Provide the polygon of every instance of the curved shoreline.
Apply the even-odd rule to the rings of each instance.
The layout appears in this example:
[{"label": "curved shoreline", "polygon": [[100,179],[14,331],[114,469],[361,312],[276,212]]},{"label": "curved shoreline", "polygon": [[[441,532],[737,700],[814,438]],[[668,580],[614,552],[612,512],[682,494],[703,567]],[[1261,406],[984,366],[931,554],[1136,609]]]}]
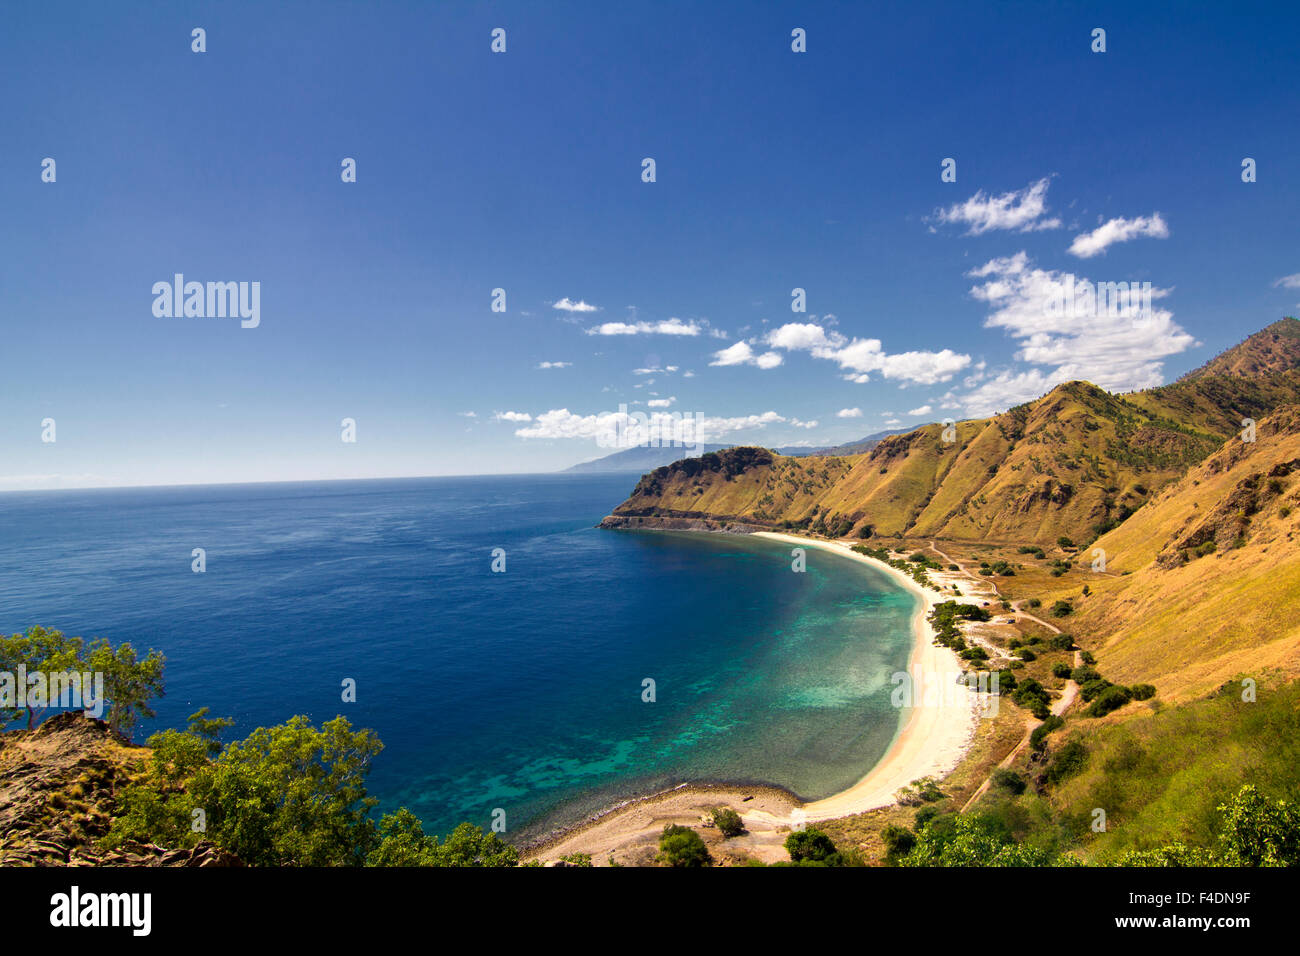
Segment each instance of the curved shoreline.
[{"label": "curved shoreline", "polygon": [[[598,857],[629,844],[652,845],[663,822],[693,822],[706,807],[728,805],[740,812],[750,834],[731,845],[769,861],[785,858],[782,833],[797,824],[858,814],[896,803],[896,791],[921,777],[945,775],[958,764],[971,744],[976,724],[977,695],[960,688],[955,705],[944,694],[938,705],[927,701],[930,691],[954,682],[961,669],[956,653],[934,643],[934,632],[927,619],[934,605],[953,596],[923,587],[906,574],[874,558],[854,552],[848,544],[774,532],[750,532],[768,540],[829,551],[881,571],[915,598],[917,605],[912,618],[913,640],[907,666],[915,703],[883,755],[854,786],[824,799],[803,803],[790,792],[770,784],[741,787],[729,784],[687,781],[661,792],[623,801],[523,848],[525,858],[557,857],[580,851]],[[971,580],[963,573],[929,572],[942,583]]]},{"label": "curved shoreline", "polygon": [[[944,775],[958,764],[971,743],[976,723],[977,695],[963,689],[953,704],[944,693],[938,703],[926,703],[932,693],[954,683],[962,668],[955,652],[934,642],[935,633],[927,618],[936,604],[952,599],[952,595],[923,587],[907,574],[876,559],[853,551],[848,544],[774,532],[757,532],[758,537],[830,551],[865,564],[884,573],[915,597],[919,603],[912,619],[914,641],[907,665],[915,704],[882,757],[855,785],[839,793],[804,805],[805,820],[823,820],[855,814],[894,804],[896,791],[921,777]],[[930,577],[965,579],[965,575],[930,572]]]}]

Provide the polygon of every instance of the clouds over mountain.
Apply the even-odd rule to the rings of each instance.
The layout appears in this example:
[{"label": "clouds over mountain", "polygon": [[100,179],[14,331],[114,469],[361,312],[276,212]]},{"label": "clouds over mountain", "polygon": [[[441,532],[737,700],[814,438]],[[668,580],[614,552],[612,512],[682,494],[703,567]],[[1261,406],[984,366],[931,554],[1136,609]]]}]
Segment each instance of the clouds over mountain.
[{"label": "clouds over mountain", "polygon": [[807,351],[815,358],[833,361],[838,364],[847,380],[862,383],[870,381],[871,374],[877,373],[887,380],[898,380],[912,384],[933,384],[946,381],[971,363],[970,356],[956,353],[951,350],[887,353],[879,339],[849,338],[834,330],[828,330],[815,323],[789,323],[767,334],[763,341],[769,346],[789,351]]},{"label": "clouds over mountain", "polygon": [[1026,370],[1002,370],[959,398],[968,414],[984,415],[1036,397],[1065,380],[1084,379],[1112,391],[1125,391],[1161,385],[1163,359],[1195,346],[1195,339],[1174,322],[1171,312],[1152,303],[1169,295],[1170,290],[1151,287],[1149,297],[1116,294],[1115,283],[1094,284],[1072,273],[1037,268],[1024,251],[1012,256],[993,259],[967,274],[980,280],[969,293],[991,309],[984,326],[1003,330],[1019,344],[1015,359],[1040,367]]}]

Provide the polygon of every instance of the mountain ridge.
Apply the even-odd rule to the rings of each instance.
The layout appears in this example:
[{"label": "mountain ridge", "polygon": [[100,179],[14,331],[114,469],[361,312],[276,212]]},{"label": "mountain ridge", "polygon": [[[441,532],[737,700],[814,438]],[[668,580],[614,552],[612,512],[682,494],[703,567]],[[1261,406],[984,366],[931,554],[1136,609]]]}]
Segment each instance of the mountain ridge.
[{"label": "mountain ridge", "polygon": [[606,527],[681,526],[681,522],[806,531],[834,536],[925,536],[957,541],[1015,541],[1043,546],[1064,537],[1091,541],[1125,520],[1153,496],[1205,459],[1250,421],[1288,402],[1300,402],[1300,322],[1289,317],[1267,327],[1178,381],[1138,393],[1113,394],[1083,380],[1061,383],[1043,396],[993,416],[946,425],[932,424],[884,438],[865,454],[792,457],[735,448],[664,466],[644,474],[631,495],[601,523]]}]

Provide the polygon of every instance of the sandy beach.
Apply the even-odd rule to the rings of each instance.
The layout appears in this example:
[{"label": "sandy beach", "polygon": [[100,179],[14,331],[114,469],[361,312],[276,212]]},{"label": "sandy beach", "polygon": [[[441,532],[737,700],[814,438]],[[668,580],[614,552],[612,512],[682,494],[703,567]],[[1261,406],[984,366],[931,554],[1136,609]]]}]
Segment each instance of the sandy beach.
[{"label": "sandy beach", "polygon": [[954,682],[961,668],[955,652],[934,643],[934,631],[926,619],[935,604],[952,599],[951,584],[957,584],[970,601],[982,583],[958,572],[929,572],[930,579],[948,591],[924,588],[906,574],[882,562],[852,551],[850,544],[772,532],[756,532],[757,536],[799,547],[824,550],[867,564],[888,576],[919,600],[912,621],[914,642],[907,669],[919,703],[924,689],[942,689],[942,700],[912,707],[883,758],[848,790],[801,806],[791,794],[772,788],[685,784],[668,792],[631,801],[528,851],[524,857],[553,860],[572,853],[588,853],[599,866],[615,855],[624,863],[650,863],[658,836],[667,822],[696,826],[714,808],[727,805],[742,815],[748,833],[723,843],[709,840],[710,830],[702,831],[713,850],[735,851],[769,862],[788,859],[783,844],[788,831],[802,823],[843,817],[894,804],[897,791],[924,776],[941,777],[957,765],[971,743],[978,720],[979,698]]},{"label": "sandy beach", "polygon": [[[977,719],[978,696],[961,688],[955,688],[957,693],[946,693],[938,705],[914,706],[883,758],[860,781],[841,793],[805,805],[801,810],[808,821],[842,817],[889,805],[900,788],[923,776],[941,776],[957,765],[971,741]],[[962,669],[955,652],[934,643],[934,632],[927,619],[935,604],[954,599],[952,594],[925,588],[901,571],[875,559],[853,551],[849,544],[760,531],[757,536],[798,546],[829,550],[878,569],[914,595],[920,602],[912,621],[914,644],[907,668],[919,700],[927,690],[949,689]],[[958,582],[969,590],[972,580],[962,573],[929,572],[930,579],[945,586]]]}]

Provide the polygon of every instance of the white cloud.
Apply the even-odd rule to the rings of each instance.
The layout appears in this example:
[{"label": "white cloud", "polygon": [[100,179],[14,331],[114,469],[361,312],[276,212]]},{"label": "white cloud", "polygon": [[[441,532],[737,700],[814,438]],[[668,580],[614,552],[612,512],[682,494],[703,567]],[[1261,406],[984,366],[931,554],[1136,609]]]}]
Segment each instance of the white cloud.
[{"label": "white cloud", "polygon": [[1280,278],[1273,283],[1273,287],[1279,287],[1291,289],[1300,289],[1300,273],[1291,275]]},{"label": "white cloud", "polygon": [[1110,245],[1140,237],[1165,238],[1169,236],[1168,226],[1159,213],[1155,212],[1149,217],[1138,217],[1133,219],[1113,218],[1090,232],[1077,235],[1068,250],[1069,253],[1081,258],[1090,258],[1105,252]]},{"label": "white cloud", "polygon": [[[1034,398],[1065,381],[1083,379],[1111,391],[1128,391],[1162,384],[1162,359],[1196,345],[1195,339],[1174,322],[1172,312],[1138,300],[1106,303],[1095,309],[1080,290],[1093,287],[1090,282],[1072,274],[1036,268],[1023,251],[1013,256],[993,259],[967,274],[985,280],[971,289],[972,296],[992,308],[984,327],[1003,329],[1020,344],[1015,359],[1050,369],[1002,370],[960,398],[970,415],[985,415]],[[1151,302],[1168,296],[1168,289],[1151,288]],[[1076,308],[1060,307],[1069,302],[1073,288]]]},{"label": "white cloud", "polygon": [[[609,447],[617,445],[617,437],[638,426],[634,414],[623,411],[581,415],[565,409],[552,409],[537,416],[530,425],[515,430],[515,436],[527,439],[582,439],[595,440]],[[652,412],[649,417],[650,427],[662,427],[664,435],[682,435],[681,424],[686,426],[685,439],[688,443],[716,441],[732,433],[761,429],[771,425],[784,424],[804,429],[816,427],[818,422],[806,422],[780,415],[773,410],[764,413],[730,417],[722,417],[663,412]]]},{"label": "white cloud", "polygon": [[843,341],[841,337],[830,338],[822,326],[811,323],[788,323],[767,334],[766,342],[771,346],[788,350],[811,350],[815,348],[831,348]]},{"label": "white cloud", "polygon": [[564,311],[571,313],[588,313],[598,311],[599,307],[592,305],[581,300],[575,302],[567,297],[565,297],[552,304],[553,309]]},{"label": "white cloud", "polygon": [[836,417],[841,418],[859,418],[863,416],[863,413],[861,409],[857,407],[845,408],[836,412]]},{"label": "white cloud", "polygon": [[654,367],[638,368],[633,370],[633,375],[648,375],[662,373],[666,374],[678,371],[678,366],[669,365],[665,367]]},{"label": "white cloud", "polygon": [[933,410],[932,405],[926,404],[910,410],[906,413],[910,416],[923,416],[931,414]]},{"label": "white cloud", "polygon": [[970,357],[947,349],[937,352],[916,351],[890,354],[883,351],[882,344],[878,339],[848,339],[840,333],[807,323],[789,323],[769,333],[765,340],[771,346],[793,350],[807,350],[816,358],[834,360],[847,374],[846,379],[859,383],[870,382],[869,373],[878,371],[887,379],[899,379],[918,384],[933,384],[948,380],[956,373],[970,364]]},{"label": "white cloud", "polygon": [[714,354],[714,361],[710,362],[710,366],[730,366],[748,364],[754,365],[762,369],[772,369],[782,364],[784,358],[778,353],[769,351],[761,354],[755,353],[748,343],[741,341]]},{"label": "white cloud", "polygon": [[985,417],[1041,396],[1056,386],[1071,379],[1057,373],[1045,373],[1039,369],[1033,369],[1016,373],[1005,369],[975,389],[962,396],[962,406],[971,417]]},{"label": "white cloud", "polygon": [[676,396],[664,399],[652,399],[647,402],[648,407],[653,408],[667,408],[676,402]]},{"label": "white cloud", "polygon": [[493,417],[495,421],[514,422],[528,422],[532,421],[532,416],[527,413],[510,411],[495,413]]},{"label": "white cloud", "polygon": [[573,366],[571,362],[557,361],[543,361],[538,364],[537,369],[560,369]]},{"label": "white cloud", "polygon": [[1058,218],[1042,219],[1047,209],[1045,199],[1050,180],[1045,177],[1019,190],[1014,190],[995,197],[979,191],[966,201],[935,211],[933,219],[946,224],[964,224],[968,226],[967,235],[978,235],[995,230],[1017,230],[1023,232],[1060,228],[1061,222]]},{"label": "white cloud", "polygon": [[702,330],[702,326],[695,321],[685,322],[675,317],[655,322],[639,321],[630,323],[626,322],[609,322],[587,329],[586,334],[607,336],[620,335],[655,334],[690,336],[698,336]]},{"label": "white cloud", "polygon": [[459,416],[470,418],[477,418],[477,413],[473,411],[467,411],[465,412],[458,413]]}]

